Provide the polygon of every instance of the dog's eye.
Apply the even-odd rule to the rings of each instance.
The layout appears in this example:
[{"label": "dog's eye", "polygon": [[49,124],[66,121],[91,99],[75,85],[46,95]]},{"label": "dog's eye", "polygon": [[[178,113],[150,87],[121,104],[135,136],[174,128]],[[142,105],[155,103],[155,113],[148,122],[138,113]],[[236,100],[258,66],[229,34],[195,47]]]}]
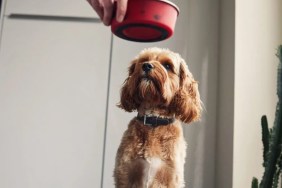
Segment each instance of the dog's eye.
[{"label": "dog's eye", "polygon": [[164,63],[163,66],[166,70],[171,70],[172,68],[170,64],[168,63]]}]

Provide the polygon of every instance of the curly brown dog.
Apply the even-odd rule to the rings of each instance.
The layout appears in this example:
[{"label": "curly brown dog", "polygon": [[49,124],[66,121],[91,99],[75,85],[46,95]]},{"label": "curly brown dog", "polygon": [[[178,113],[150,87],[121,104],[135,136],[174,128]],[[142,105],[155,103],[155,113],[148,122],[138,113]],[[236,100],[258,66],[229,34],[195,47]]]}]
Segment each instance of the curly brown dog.
[{"label": "curly brown dog", "polygon": [[179,54],[174,53],[166,49],[154,48],[150,48],[142,51],[132,62],[129,68],[129,76],[125,81],[121,91],[121,99],[119,107],[128,112],[138,111],[137,117],[133,118],[124,134],[116,156],[116,163],[114,173],[116,188],[179,188],[184,187],[184,167],[186,152],[186,143],[183,136],[183,132],[181,122],[189,123],[199,119],[201,111],[201,103],[199,95],[197,82],[195,81],[186,64]]}]

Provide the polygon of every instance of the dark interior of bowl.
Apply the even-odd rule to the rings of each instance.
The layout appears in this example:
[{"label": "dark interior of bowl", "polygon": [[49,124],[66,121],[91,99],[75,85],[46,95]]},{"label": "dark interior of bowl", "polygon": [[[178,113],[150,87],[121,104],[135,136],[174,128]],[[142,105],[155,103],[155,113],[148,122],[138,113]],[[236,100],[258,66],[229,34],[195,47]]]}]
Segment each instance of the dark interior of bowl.
[{"label": "dark interior of bowl", "polygon": [[148,24],[126,24],[122,25],[116,29],[115,34],[121,38],[132,41],[141,42],[155,42],[163,40],[169,37],[169,33],[166,29],[156,25]]}]

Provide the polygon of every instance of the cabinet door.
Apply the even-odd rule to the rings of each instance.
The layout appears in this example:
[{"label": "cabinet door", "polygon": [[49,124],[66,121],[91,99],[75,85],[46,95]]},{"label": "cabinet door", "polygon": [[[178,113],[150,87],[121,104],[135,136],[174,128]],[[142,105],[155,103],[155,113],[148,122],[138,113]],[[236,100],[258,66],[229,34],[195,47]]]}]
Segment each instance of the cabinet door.
[{"label": "cabinet door", "polygon": [[0,188],[87,188],[100,187],[103,156],[103,150],[108,74],[110,51],[110,31],[101,24],[95,23],[47,21],[16,19],[5,18],[0,53],[0,166]]},{"label": "cabinet door", "polygon": [[6,6],[5,14],[7,15],[12,14],[21,14],[42,15],[64,16],[79,17],[94,17],[98,18],[98,16],[91,7],[86,0],[31,0],[6,0],[7,5]]}]

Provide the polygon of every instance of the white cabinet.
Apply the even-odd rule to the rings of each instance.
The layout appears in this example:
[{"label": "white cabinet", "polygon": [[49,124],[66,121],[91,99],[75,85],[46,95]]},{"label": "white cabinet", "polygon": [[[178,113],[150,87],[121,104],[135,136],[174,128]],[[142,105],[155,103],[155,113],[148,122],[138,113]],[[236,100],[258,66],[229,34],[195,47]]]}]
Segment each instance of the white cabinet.
[{"label": "white cabinet", "polygon": [[87,188],[100,187],[102,174],[102,167],[107,94],[108,73],[110,54],[110,30],[99,23],[50,21],[46,20],[18,19],[5,18],[3,28],[0,52],[0,165],[0,188],[7,188]]},{"label": "white cabinet", "polygon": [[98,17],[86,0],[31,0],[7,0],[6,5],[6,9],[5,13],[6,15],[15,14],[20,14],[41,15],[64,16],[73,17],[89,17],[93,18],[94,17],[98,18]]}]

